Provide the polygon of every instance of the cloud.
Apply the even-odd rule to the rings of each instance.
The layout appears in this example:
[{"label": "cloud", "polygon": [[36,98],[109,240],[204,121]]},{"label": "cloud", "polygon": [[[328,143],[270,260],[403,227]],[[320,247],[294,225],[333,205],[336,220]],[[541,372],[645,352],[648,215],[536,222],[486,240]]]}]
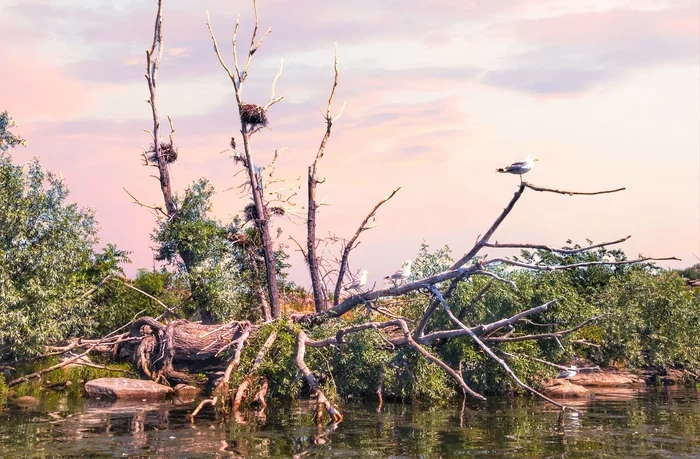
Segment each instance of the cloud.
[{"label": "cloud", "polygon": [[487,84],[535,94],[551,94],[576,93],[588,90],[605,83],[625,78],[631,70],[677,62],[687,62],[698,57],[697,31],[693,34],[687,18],[692,15],[691,7],[665,10],[643,11],[624,9],[600,12],[580,13],[519,22],[514,25],[500,27],[492,32],[501,35],[509,32],[524,45],[534,49],[516,55],[505,68],[491,70],[484,74],[483,81]]},{"label": "cloud", "polygon": [[4,46],[0,51],[0,80],[2,84],[0,91],[0,101],[3,105],[1,109],[10,111],[12,115],[22,125],[24,121],[54,118],[63,118],[73,116],[90,101],[90,96],[82,90],[80,83],[64,73],[56,64],[46,60],[29,49],[24,50],[21,54],[9,53]]}]

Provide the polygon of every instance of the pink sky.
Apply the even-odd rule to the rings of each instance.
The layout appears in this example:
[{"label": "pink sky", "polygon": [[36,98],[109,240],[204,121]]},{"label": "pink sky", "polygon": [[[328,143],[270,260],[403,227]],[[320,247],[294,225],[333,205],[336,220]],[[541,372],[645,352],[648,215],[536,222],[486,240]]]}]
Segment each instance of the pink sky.
[{"label": "pink sky", "polygon": [[[561,245],[566,239],[603,241],[633,235],[623,247],[629,255],[678,256],[684,261],[665,266],[690,266],[700,254],[700,120],[699,105],[700,14],[697,1],[652,0],[528,1],[359,1],[351,2],[259,0],[260,26],[274,29],[255,58],[245,93],[250,102],[265,103],[281,57],[286,69],[276,88],[286,99],[270,110],[271,128],[253,140],[258,163],[269,162],[275,148],[285,148],[277,171],[290,179],[305,175],[325,128],[317,107],[324,105],[332,82],[333,43],[338,42],[341,73],[336,105],[347,99],[347,107],[332,136],[320,172],[329,180],[319,187],[319,196],[328,196],[319,218],[319,235],[350,236],[370,208],[396,186],[403,188],[378,214],[378,227],[364,234],[351,266],[371,270],[371,283],[414,256],[422,239],[436,247],[448,244],[457,255],[465,251],[490,224],[516,189],[518,177],[495,175],[494,168],[532,154],[541,160],[527,179],[538,185],[585,190],[626,186],[624,193],[589,198],[526,194],[494,239]],[[140,149],[150,141],[142,129],[150,126],[144,51],[150,44],[156,2],[67,0],[62,2],[0,0],[0,21],[7,39],[0,51],[0,110],[8,110],[30,145],[13,153],[17,163],[38,155],[47,168],[61,171],[78,203],[96,208],[103,243],[110,242],[133,252],[129,273],[151,265],[150,235],[155,217],[132,203],[123,186],[145,202],[158,203],[163,199],[149,169],[140,166]],[[173,116],[181,159],[172,169],[175,188],[181,193],[192,180],[206,175],[217,189],[214,212],[225,220],[247,203],[228,188],[241,183],[235,166],[223,151],[238,128],[231,84],[214,56],[205,25],[205,9],[209,10],[225,57],[230,56],[230,37],[237,12],[242,12],[242,37],[250,36],[250,2],[164,0],[165,53],[160,73],[160,110]],[[283,234],[278,241],[294,248],[287,236],[303,238],[303,229],[280,219]],[[301,257],[294,253],[291,279],[306,285],[309,281]],[[296,203],[303,207],[304,184]]]}]

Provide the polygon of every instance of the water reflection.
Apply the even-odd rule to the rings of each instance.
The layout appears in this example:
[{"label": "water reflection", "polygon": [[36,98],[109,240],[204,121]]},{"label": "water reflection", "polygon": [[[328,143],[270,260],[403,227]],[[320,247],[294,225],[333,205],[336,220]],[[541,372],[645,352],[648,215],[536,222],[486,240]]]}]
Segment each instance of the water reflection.
[{"label": "water reflection", "polygon": [[532,399],[518,398],[492,398],[485,404],[461,402],[449,407],[417,407],[386,403],[378,413],[375,405],[344,405],[345,420],[340,424],[314,426],[311,407],[305,403],[292,407],[243,412],[224,420],[205,410],[191,424],[186,417],[195,405],[124,403],[63,398],[51,393],[36,407],[10,407],[0,413],[0,452],[2,457],[232,457],[318,457],[335,456],[448,457],[587,458],[610,457],[700,457],[700,405],[697,391],[678,389],[640,390],[613,389],[602,392],[594,399],[576,401],[581,412],[569,411],[562,413]]}]

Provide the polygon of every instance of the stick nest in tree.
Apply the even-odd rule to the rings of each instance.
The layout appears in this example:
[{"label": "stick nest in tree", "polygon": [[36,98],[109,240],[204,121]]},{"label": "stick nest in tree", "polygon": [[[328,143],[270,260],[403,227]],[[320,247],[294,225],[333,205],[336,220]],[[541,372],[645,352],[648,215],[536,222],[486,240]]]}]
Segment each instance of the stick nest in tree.
[{"label": "stick nest in tree", "polygon": [[257,217],[257,210],[255,204],[256,203],[249,203],[249,204],[245,206],[243,212],[245,221],[247,222],[255,220]]},{"label": "stick nest in tree", "polygon": [[270,213],[271,214],[275,216],[283,216],[286,214],[286,210],[284,208],[276,206],[273,206],[268,209]]},{"label": "stick nest in tree", "polygon": [[[161,142],[160,147],[160,151],[163,158],[166,164],[171,164],[175,162],[178,158],[178,149],[170,143]],[[152,146],[148,153],[148,160],[154,164],[158,164],[159,160],[158,156],[156,152],[155,146]]]},{"label": "stick nest in tree", "polygon": [[242,123],[249,125],[251,129],[268,126],[268,121],[265,109],[259,105],[253,104],[242,104],[240,108],[240,115]]}]

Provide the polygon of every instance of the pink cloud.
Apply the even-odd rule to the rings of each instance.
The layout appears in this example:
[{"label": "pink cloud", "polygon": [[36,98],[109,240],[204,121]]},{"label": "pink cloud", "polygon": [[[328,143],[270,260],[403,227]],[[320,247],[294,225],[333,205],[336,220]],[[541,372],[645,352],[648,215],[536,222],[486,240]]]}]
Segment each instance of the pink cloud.
[{"label": "pink cloud", "polygon": [[89,97],[81,87],[80,83],[66,75],[60,67],[36,54],[31,48],[26,48],[17,53],[8,52],[4,46],[0,51],[0,80],[2,84],[0,88],[0,99],[3,105],[2,109],[10,112],[12,116],[20,122],[40,118],[56,117],[60,118],[72,116],[79,112],[89,101]]}]

